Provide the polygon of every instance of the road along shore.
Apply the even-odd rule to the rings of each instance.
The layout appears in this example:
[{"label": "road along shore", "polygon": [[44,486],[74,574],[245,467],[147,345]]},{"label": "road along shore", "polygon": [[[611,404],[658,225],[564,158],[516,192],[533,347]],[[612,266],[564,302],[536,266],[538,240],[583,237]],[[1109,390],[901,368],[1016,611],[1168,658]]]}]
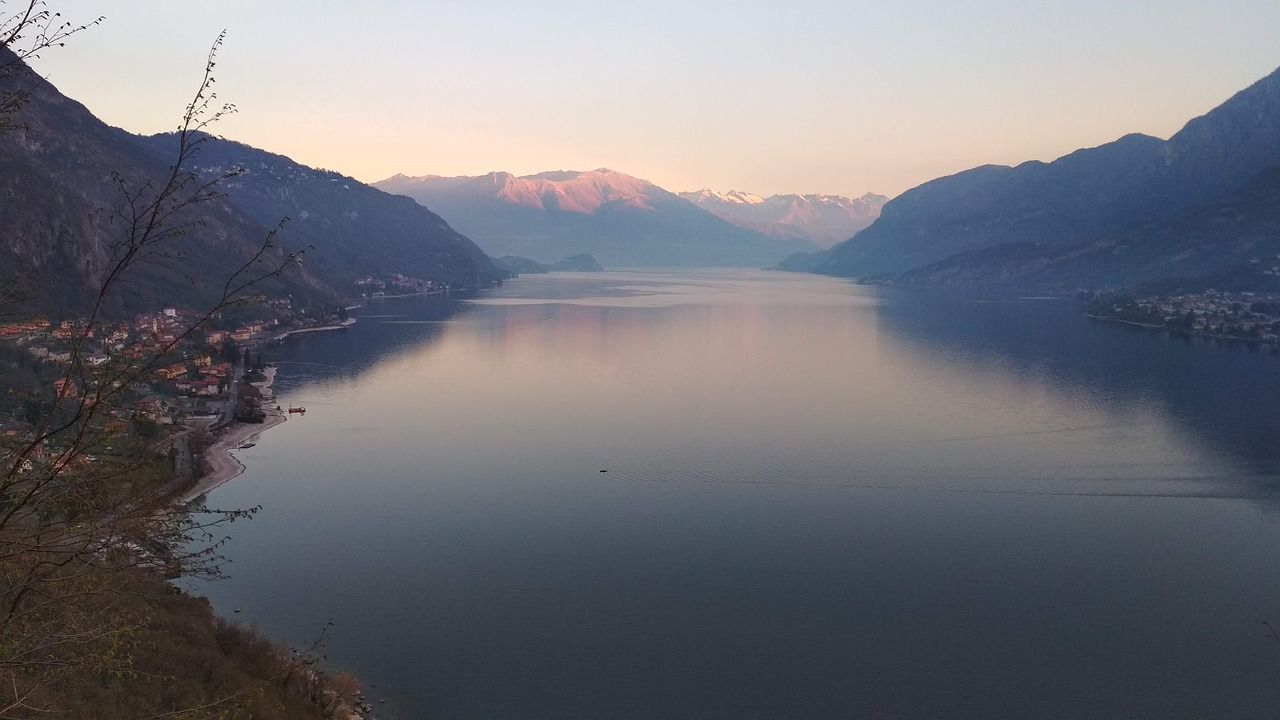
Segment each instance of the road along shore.
[{"label": "road along shore", "polygon": [[[250,423],[234,422],[221,431],[216,441],[202,453],[202,465],[208,468],[208,472],[198,478],[194,486],[178,494],[175,500],[178,504],[185,505],[240,475],[245,469],[242,463],[230,452],[245,442],[255,442],[263,432],[286,421],[288,413],[273,406],[265,407],[266,417],[263,423]],[[276,368],[269,367],[264,370],[265,380],[254,385],[262,390],[265,400],[271,398],[270,388],[276,373]]]}]

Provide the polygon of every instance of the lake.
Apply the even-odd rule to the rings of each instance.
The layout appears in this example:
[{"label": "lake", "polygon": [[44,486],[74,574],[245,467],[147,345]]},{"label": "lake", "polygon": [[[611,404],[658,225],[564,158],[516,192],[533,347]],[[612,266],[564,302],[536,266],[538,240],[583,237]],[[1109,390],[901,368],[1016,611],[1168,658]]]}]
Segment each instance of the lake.
[{"label": "lake", "polygon": [[1280,358],[1091,320],[1069,301],[1035,298],[985,299],[862,287],[829,278],[742,271],[530,275],[469,299],[426,296],[372,301],[349,330],[295,336],[266,354],[278,367],[278,400],[308,408],[239,454],[248,471],[209,497],[212,507],[263,507],[254,520],[229,527],[229,580],[196,586],[223,613],[305,646],[331,622],[326,665],[360,675],[381,717],[446,718],[1270,718],[1280,710],[1280,644],[1263,623],[1280,621]]}]

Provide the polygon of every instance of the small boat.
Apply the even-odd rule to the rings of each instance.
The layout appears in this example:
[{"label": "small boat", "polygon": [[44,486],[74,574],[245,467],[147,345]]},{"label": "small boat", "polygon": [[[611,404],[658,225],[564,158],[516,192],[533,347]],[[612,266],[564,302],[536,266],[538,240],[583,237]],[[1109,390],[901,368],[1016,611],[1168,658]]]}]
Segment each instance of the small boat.
[{"label": "small boat", "polygon": [[238,446],[238,449],[247,449],[255,447],[255,443],[247,442],[248,443],[243,443]]},{"label": "small boat", "polygon": [[296,413],[301,414],[306,412],[305,407],[290,407],[288,410],[289,413]]}]

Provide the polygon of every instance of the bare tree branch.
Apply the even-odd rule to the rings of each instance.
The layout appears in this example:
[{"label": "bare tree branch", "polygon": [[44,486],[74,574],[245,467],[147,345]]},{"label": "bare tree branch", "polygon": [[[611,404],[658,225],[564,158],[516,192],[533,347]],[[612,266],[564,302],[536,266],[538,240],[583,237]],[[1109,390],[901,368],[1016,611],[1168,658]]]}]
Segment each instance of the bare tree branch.
[{"label": "bare tree branch", "polygon": [[[165,444],[143,444],[106,421],[113,410],[128,409],[127,389],[173,359],[175,352],[220,312],[254,298],[263,282],[280,276],[298,263],[301,254],[276,251],[277,225],[222,283],[219,296],[172,338],[144,346],[142,355],[122,366],[92,370],[87,361],[92,336],[103,327],[108,297],[143,263],[180,258],[171,242],[199,226],[189,211],[219,197],[218,186],[241,172],[236,169],[203,179],[189,168],[200,147],[209,139],[207,128],[236,109],[217,102],[213,72],[225,32],[212,44],[199,85],[179,122],[174,160],[162,178],[132,181],[117,172],[112,179],[122,198],[113,215],[119,227],[86,318],[71,341],[70,360],[29,432],[0,444],[0,718],[25,717],[41,712],[37,698],[68,670],[85,667],[129,673],[121,645],[136,625],[99,627],[89,611],[115,590],[102,581],[112,573],[147,571],[173,575],[218,577],[223,539],[214,534],[228,523],[252,515],[255,509],[189,511],[172,503]],[[42,0],[30,0],[19,13],[0,17],[0,39],[18,58],[0,65],[0,74],[25,72],[24,60],[95,23],[73,26],[45,8]],[[244,694],[239,692],[202,706],[155,717],[193,717],[225,708]],[[0,96],[0,128],[27,99],[29,89]],[[93,453],[108,444],[130,444],[131,454],[122,458],[96,458]]]}]

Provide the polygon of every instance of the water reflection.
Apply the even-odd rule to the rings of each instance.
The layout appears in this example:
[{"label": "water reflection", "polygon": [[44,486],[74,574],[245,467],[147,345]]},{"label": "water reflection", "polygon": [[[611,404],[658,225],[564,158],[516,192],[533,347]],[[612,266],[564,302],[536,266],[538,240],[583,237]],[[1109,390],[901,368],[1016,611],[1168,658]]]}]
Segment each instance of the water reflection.
[{"label": "water reflection", "polygon": [[1264,476],[1280,474],[1280,361],[1271,355],[1242,346],[1224,347],[1133,327],[1090,320],[1069,302],[1028,300],[978,301],[967,298],[894,293],[877,317],[885,331],[920,354],[971,368],[992,368],[1004,375],[1057,386],[1067,395],[1083,394],[1111,405],[1146,406],[1192,434],[1197,443],[1234,456],[1248,465],[1247,472]]},{"label": "water reflection", "polygon": [[1113,345],[1087,341],[1095,331],[1064,304],[994,305],[898,297],[833,281],[762,274],[724,278],[670,277],[671,285],[639,284],[624,277],[542,279],[481,301],[473,322],[454,328],[452,373],[464,374],[477,357],[489,359],[485,372],[501,367],[520,381],[505,391],[511,417],[535,416],[549,427],[566,427],[593,408],[626,409],[598,422],[610,430],[587,447],[608,447],[611,434],[628,438],[626,455],[600,455],[611,481],[852,485],[972,492],[1144,495],[1241,496],[1239,466],[1170,418],[1153,382],[1131,384],[1104,371],[1124,368]]},{"label": "water reflection", "polygon": [[[931,302],[826,279],[760,273],[547,275],[521,279],[471,302],[419,298],[386,301],[346,332],[301,337],[281,348],[281,400],[318,408],[269,432],[245,458],[247,474],[216,492],[218,506],[264,506],[256,521],[235,528],[230,582],[208,587],[213,601],[294,642],[305,642],[332,617],[336,623],[329,658],[379,686],[405,717],[571,718],[732,717],[1263,717],[1280,702],[1280,658],[1260,628],[1280,594],[1280,528],[1250,502],[1271,456],[1250,421],[1275,428],[1274,366],[1090,324],[1059,304]],[[1264,403],[1235,413],[1252,388]]]},{"label": "water reflection", "polygon": [[276,392],[309,386],[325,387],[331,384],[351,383],[383,362],[408,354],[413,354],[440,341],[448,323],[466,315],[470,308],[465,295],[417,295],[413,296],[369,299],[364,307],[353,313],[359,322],[343,330],[293,335],[280,343],[263,348],[263,358],[281,367]]}]

